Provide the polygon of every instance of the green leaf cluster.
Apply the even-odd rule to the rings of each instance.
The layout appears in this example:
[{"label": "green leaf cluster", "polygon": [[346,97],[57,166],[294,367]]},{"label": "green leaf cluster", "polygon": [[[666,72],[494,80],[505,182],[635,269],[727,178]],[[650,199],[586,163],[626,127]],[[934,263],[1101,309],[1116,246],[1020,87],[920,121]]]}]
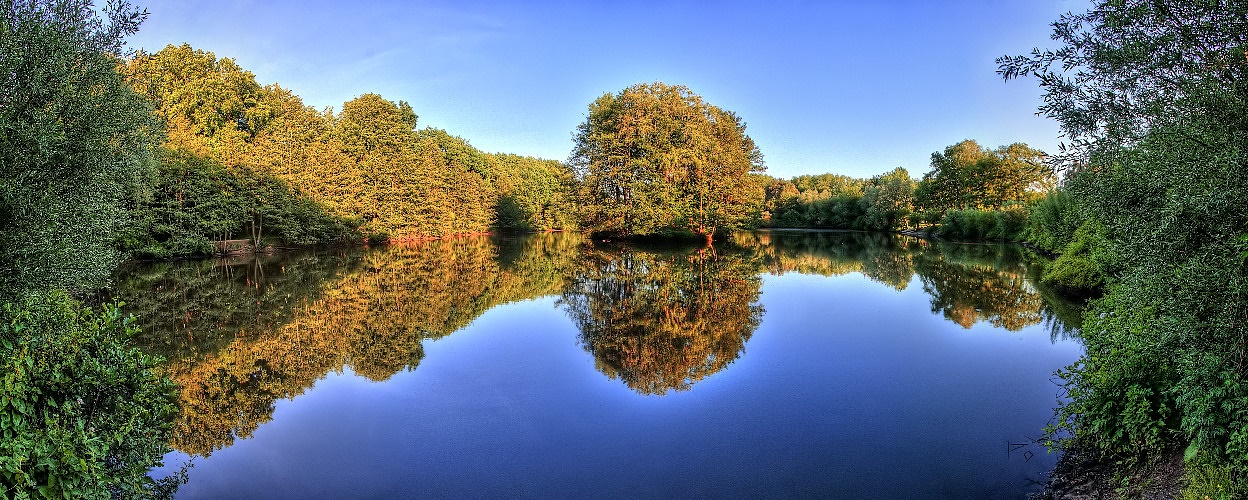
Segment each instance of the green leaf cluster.
[{"label": "green leaf cluster", "polygon": [[156,482],[147,473],[167,453],[176,392],[173,382],[158,375],[158,360],[125,345],[137,329],[130,318],[123,318],[116,305],[106,305],[98,311],[82,307],[63,292],[33,293],[22,302],[6,304],[0,314],[0,437],[0,496],[16,498],[130,498],[154,496],[177,486],[170,481]]},{"label": "green leaf cluster", "polygon": [[0,300],[43,288],[61,288],[82,292],[105,284],[119,256],[111,247],[111,235],[125,215],[123,202],[134,196],[153,167],[151,151],[159,136],[147,102],[124,83],[116,68],[115,54],[120,54],[124,36],[135,32],[144,15],[123,3],[110,3],[100,16],[92,9],[91,2],[79,0],[40,0],[0,2]]},{"label": "green leaf cluster", "polygon": [[1094,219],[1088,219],[1075,232],[1070,243],[1062,249],[1061,253],[1046,270],[1041,278],[1042,282],[1071,297],[1088,297],[1101,292],[1106,283],[1106,274],[1105,270],[1111,257],[1105,253],[1108,251],[1108,236],[1104,227]]},{"label": "green leaf cluster", "polygon": [[615,94],[605,94],[590,104],[587,119],[577,127],[573,151],[569,160],[579,187],[577,195],[582,226],[591,233],[621,236],[639,236],[690,233],[710,238],[718,232],[750,226],[756,220],[763,195],[762,187],[747,175],[764,170],[761,152],[745,132],[745,124],[737,115],[710,104],[684,86],[657,83],[633,85]]},{"label": "green leaf cluster", "polygon": [[[1062,412],[1062,425],[1110,456],[1137,457],[1184,446],[1208,460],[1232,468],[1241,486],[1248,469],[1248,366],[1245,361],[1248,350],[1248,275],[1240,241],[1248,223],[1248,20],[1248,5],[1238,2],[1102,0],[1086,12],[1063,15],[1054,25],[1053,37],[1061,47],[997,60],[1004,77],[1034,76],[1046,92],[1040,112],[1059,121],[1070,142],[1058,156],[1067,173],[1066,187],[1078,217],[1066,220],[1057,207],[1046,207],[1045,244],[1056,249],[1075,224],[1068,254],[1089,251],[1109,283],[1104,297],[1093,302],[1084,319],[1086,357],[1066,373],[1072,400]],[[1091,219],[1104,230],[1089,232],[1083,219]]]}]

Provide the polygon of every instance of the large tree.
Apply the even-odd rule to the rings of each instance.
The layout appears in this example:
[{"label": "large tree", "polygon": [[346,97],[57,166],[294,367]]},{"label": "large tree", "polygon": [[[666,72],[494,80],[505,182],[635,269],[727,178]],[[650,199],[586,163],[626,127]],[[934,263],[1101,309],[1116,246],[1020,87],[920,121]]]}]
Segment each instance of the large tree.
[{"label": "large tree", "polygon": [[926,210],[944,211],[950,209],[998,209],[1009,204],[1028,201],[1051,189],[1055,182],[1055,174],[1044,153],[1017,142],[991,151],[972,140],[965,140],[932,154],[930,171],[926,173],[916,193],[917,203]]},{"label": "large tree", "polygon": [[633,85],[616,94],[605,94],[590,104],[587,118],[577,129],[574,149],[569,161],[579,182],[583,226],[592,233],[622,235],[646,235],[691,232],[710,238],[718,231],[746,226],[756,217],[763,196],[762,185],[747,178],[747,173],[764,171],[761,153],[745,132],[745,123],[735,114],[707,103],[684,86],[657,83]]},{"label": "large tree", "polygon": [[63,288],[81,292],[105,284],[117,257],[109,245],[117,224],[125,217],[122,201],[136,192],[152,167],[151,154],[157,126],[144,99],[126,86],[116,69],[115,56],[122,53],[124,37],[136,31],[145,14],[112,2],[101,19],[87,1],[7,1],[0,2],[0,297],[13,297],[31,288]]},{"label": "large tree", "polygon": [[116,68],[125,36],[135,32],[146,14],[120,1],[111,1],[98,13],[87,0],[0,0],[0,429],[0,498],[138,498],[168,492],[171,481],[156,482],[147,475],[168,450],[169,424],[175,415],[172,384],[156,373],[155,360],[125,345],[135,329],[112,304],[95,311],[82,307],[64,291],[86,293],[107,283],[118,255],[110,249],[114,231],[126,214],[123,202],[143,185],[149,171],[156,124],[144,99],[126,86]]},{"label": "large tree", "polygon": [[1101,0],[1085,13],[1065,15],[1052,25],[1059,48],[999,59],[1003,77],[1035,76],[1046,93],[1040,112],[1059,121],[1070,143],[1059,158],[1069,173],[1066,186],[1079,210],[1104,228],[1095,258],[1109,274],[1108,292],[1086,313],[1083,334],[1088,354],[1067,373],[1072,402],[1063,410],[1063,422],[1089,445],[1110,453],[1132,455],[1190,442],[1189,455],[1219,458],[1237,467],[1241,479],[1248,468],[1248,275],[1244,236],[1248,213],[1248,3],[1232,1]]}]

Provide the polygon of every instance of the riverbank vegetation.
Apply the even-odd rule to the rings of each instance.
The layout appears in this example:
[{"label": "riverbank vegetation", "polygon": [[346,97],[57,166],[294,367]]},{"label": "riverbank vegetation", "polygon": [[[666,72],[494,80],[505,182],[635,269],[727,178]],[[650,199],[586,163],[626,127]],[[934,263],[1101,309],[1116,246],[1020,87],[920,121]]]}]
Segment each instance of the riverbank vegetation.
[{"label": "riverbank vegetation", "polygon": [[[231,59],[185,45],[127,55],[122,41],[137,30],[146,14],[120,1],[98,13],[83,0],[0,2],[0,296],[0,329],[8,365],[0,408],[0,484],[7,495],[32,496],[41,491],[77,496],[157,494],[169,486],[146,479],[145,471],[163,456],[175,411],[154,360],[126,347],[127,338],[139,334],[114,305],[84,310],[75,300],[108,285],[113,268],[125,258],[168,259],[221,253],[220,241],[245,240],[252,249],[387,241],[406,242],[502,230],[538,231],[576,229],[608,237],[695,235],[709,241],[732,230],[763,227],[914,231],[957,240],[1024,240],[1055,259],[1038,278],[1063,294],[1093,299],[1082,321],[1087,356],[1063,373],[1071,399],[1055,428],[1106,460],[1131,464],[1181,448],[1193,471],[1193,486],[1248,495],[1248,365],[1248,235],[1248,7],[1221,3],[1102,1],[1088,13],[1067,15],[1054,24],[1059,49],[999,60],[1005,79],[1034,76],[1047,93],[1041,112],[1059,122],[1072,144],[1053,157],[1019,143],[989,149],[967,139],[935,153],[921,178],[901,167],[866,180],[830,174],[771,178],[741,116],[707,102],[685,86],[641,83],[590,102],[567,162],[481,151],[448,131],[418,127],[418,112],[405,102],[366,92],[335,109],[314,109],[288,88],[263,84]],[[398,308],[396,314],[422,332],[404,341],[407,356],[354,367],[365,376],[384,376],[419,358],[419,339],[462,322],[448,312]],[[600,323],[598,297],[576,302],[564,299],[584,328],[587,349],[606,357],[636,349]],[[654,269],[720,269],[722,258],[714,255],[652,261]],[[910,276],[898,262],[861,263],[883,281],[904,288]],[[603,362],[618,376],[657,391],[660,383],[640,376],[639,360]],[[638,257],[602,249],[584,273],[614,272],[618,260]],[[758,284],[746,282],[748,292],[730,313],[750,312]],[[102,442],[90,429],[140,422]],[[400,263],[416,267],[439,255],[428,247]],[[85,391],[77,379],[103,380],[113,391]],[[367,293],[335,301],[358,308],[367,311]],[[940,306],[950,318],[978,318],[969,310]],[[740,341],[707,355],[728,362]],[[459,299],[478,301],[494,292],[473,289]],[[333,358],[372,359],[338,350]],[[319,331],[309,322],[289,335]],[[352,290],[374,286],[364,275]]]},{"label": "riverbank vegetation", "polygon": [[1233,498],[1248,495],[1248,365],[1244,365],[1248,341],[1248,262],[1244,237],[1248,211],[1248,6],[1233,2],[1100,1],[1084,14],[1068,14],[1053,24],[1058,49],[999,59],[1004,78],[1035,77],[1046,93],[1041,112],[1059,122],[1071,143],[1057,158],[1067,174],[1063,191],[1044,202],[1031,223],[1036,244],[1063,254],[1056,264],[1077,283],[1103,289],[1104,296],[1091,302],[1082,326],[1087,355],[1063,373],[1071,401],[1060,410],[1056,430],[1068,432],[1074,444],[1127,469],[1157,456],[1182,450],[1189,473],[1188,497]]},{"label": "riverbank vegetation", "polygon": [[1019,143],[988,150],[972,140],[965,140],[933,154],[929,171],[916,181],[904,167],[866,180],[835,174],[796,177],[790,180],[771,179],[767,187],[761,223],[771,227],[848,229],[881,231],[918,230],[945,238],[966,241],[989,240],[1022,241],[1025,237],[1029,212],[1054,186],[1057,178],[1044,153]]},{"label": "riverbank vegetation", "polygon": [[155,360],[128,346],[135,327],[112,305],[85,310],[69,293],[85,293],[106,283],[119,257],[111,238],[127,214],[127,200],[136,194],[154,169],[158,125],[147,102],[127,85],[116,70],[124,36],[136,31],[145,14],[120,3],[111,3],[99,14],[85,1],[0,2],[0,269],[0,352],[4,361],[0,383],[0,496],[11,498],[99,498],[155,496],[168,492],[177,480],[155,481],[147,475],[169,449],[169,428],[176,414],[172,384],[159,374]]}]

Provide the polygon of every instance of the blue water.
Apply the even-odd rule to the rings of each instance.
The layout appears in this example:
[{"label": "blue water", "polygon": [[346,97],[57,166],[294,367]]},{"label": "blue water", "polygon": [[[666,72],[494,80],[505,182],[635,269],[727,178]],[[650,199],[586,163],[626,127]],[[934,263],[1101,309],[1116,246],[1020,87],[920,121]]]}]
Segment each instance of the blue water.
[{"label": "blue water", "polygon": [[[172,452],[156,476],[193,463],[177,498],[398,498],[423,497],[649,498],[660,497],[1020,498],[1035,490],[1057,458],[1032,442],[1050,420],[1060,392],[1051,372],[1074,361],[1082,351],[1079,342],[1065,337],[1059,319],[1023,311],[1024,325],[993,326],[992,312],[973,302],[955,303],[978,320],[972,323],[935,305],[932,289],[949,296],[998,290],[977,285],[952,293],[936,270],[925,275],[918,264],[908,280],[874,280],[861,270],[805,274],[764,263],[740,297],[758,310],[757,328],[744,334],[734,360],[713,359],[713,368],[665,390],[640,390],[594,357],[605,350],[582,335],[571,309],[577,287],[565,284],[561,292],[491,305],[462,328],[419,340],[423,358],[379,381],[355,374],[353,357],[326,372],[309,376],[310,387],[272,396],[271,413],[254,428],[199,453]],[[915,263],[943,250],[927,245],[861,242],[861,234],[806,236],[795,256],[850,263],[901,255]],[[1016,249],[954,249],[938,256],[966,275],[1005,272],[1016,292],[1045,305],[1025,271],[1033,266]],[[693,250],[608,249],[600,256],[609,274],[628,258],[660,256],[632,270],[655,273],[670,261],[680,273],[705,268]],[[246,343],[266,341],[262,332],[188,354],[184,366],[201,366]],[[757,256],[790,235],[777,234],[740,254]],[[602,278],[583,266],[560,272],[584,280]],[[510,242],[496,243],[489,255],[506,261]],[[291,301],[333,300],[323,292]],[[729,301],[713,296],[692,309]],[[270,263],[264,279],[285,271]],[[691,293],[688,285],[673,285],[682,297]],[[573,262],[587,252],[573,245]],[[638,285],[661,289],[667,281]],[[621,335],[647,335],[644,327]],[[722,282],[742,283],[735,274]],[[322,286],[335,288],[332,275]],[[626,306],[609,302],[612,312]]]}]

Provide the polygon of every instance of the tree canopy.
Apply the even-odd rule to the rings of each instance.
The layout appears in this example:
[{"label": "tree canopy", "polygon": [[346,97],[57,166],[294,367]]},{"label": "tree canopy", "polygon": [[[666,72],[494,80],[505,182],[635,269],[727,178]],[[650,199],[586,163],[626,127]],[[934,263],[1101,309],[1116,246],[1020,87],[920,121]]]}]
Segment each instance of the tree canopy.
[{"label": "tree canopy", "polygon": [[0,2],[0,298],[12,298],[32,289],[55,288],[86,291],[105,284],[118,257],[109,244],[119,222],[125,218],[125,200],[134,197],[153,167],[152,152],[159,135],[147,102],[127,86],[115,69],[125,36],[136,31],[145,14],[122,4],[111,4],[100,19],[85,1]]},{"label": "tree canopy", "polygon": [[745,132],[745,124],[737,115],[707,103],[685,86],[658,83],[633,85],[615,94],[606,94],[590,103],[587,118],[577,129],[570,164],[580,185],[578,196],[583,224],[589,232],[619,235],[648,235],[690,232],[709,237],[718,231],[748,226],[756,217],[763,196],[762,187],[746,175],[764,170],[761,152]]},{"label": "tree canopy", "polygon": [[1054,187],[1056,180],[1054,170],[1048,164],[1044,153],[1017,142],[991,151],[970,140],[965,140],[932,154],[931,167],[916,190],[916,201],[923,209],[941,211],[952,209],[998,209],[1010,204],[1020,204],[1033,200]]},{"label": "tree canopy", "polygon": [[[269,231],[259,236],[294,245],[342,240],[355,227],[368,238],[401,240],[432,238],[487,231],[492,227],[540,230],[576,227],[569,200],[571,175],[563,164],[529,157],[485,154],[463,139],[437,129],[417,130],[418,116],[410,104],[368,92],[344,104],[340,110],[317,110],[305,105],[297,95],[277,85],[262,86],[234,61],[184,44],[134,56],[124,67],[128,82],[153,103],[168,132],[166,156],[192,168],[193,178],[221,178],[220,183],[196,185],[201,188],[188,193],[180,179],[172,186],[159,185],[145,205],[188,215],[175,225],[149,216],[131,233],[149,255],[176,255],[188,248],[206,248],[209,240],[251,235],[252,226],[261,220]],[[269,189],[269,196],[240,196],[225,186],[262,185]],[[168,237],[195,244],[166,244],[166,227],[184,228],[185,237]],[[206,212],[195,208],[222,205],[225,199],[231,211]],[[203,168],[214,163],[224,167],[223,171]],[[209,235],[198,228],[219,228]],[[192,155],[212,161],[190,161]]]},{"label": "tree canopy", "polygon": [[1188,457],[1230,464],[1241,479],[1248,468],[1248,365],[1244,364],[1248,319],[1248,268],[1243,237],[1248,219],[1248,7],[1243,2],[1115,1],[1097,1],[1088,12],[1064,15],[1052,25],[1058,48],[998,59],[1004,78],[1035,76],[1046,93],[1040,112],[1058,121],[1069,142],[1058,157],[1067,173],[1070,202],[1055,198],[1047,211],[1068,210],[1085,223],[1075,232],[1065,215],[1049,213],[1070,254],[1085,254],[1108,277],[1107,293],[1086,312],[1084,326],[1087,355],[1066,373],[1072,402],[1062,411],[1062,424],[1092,448],[1116,456],[1139,456],[1189,442]]}]

